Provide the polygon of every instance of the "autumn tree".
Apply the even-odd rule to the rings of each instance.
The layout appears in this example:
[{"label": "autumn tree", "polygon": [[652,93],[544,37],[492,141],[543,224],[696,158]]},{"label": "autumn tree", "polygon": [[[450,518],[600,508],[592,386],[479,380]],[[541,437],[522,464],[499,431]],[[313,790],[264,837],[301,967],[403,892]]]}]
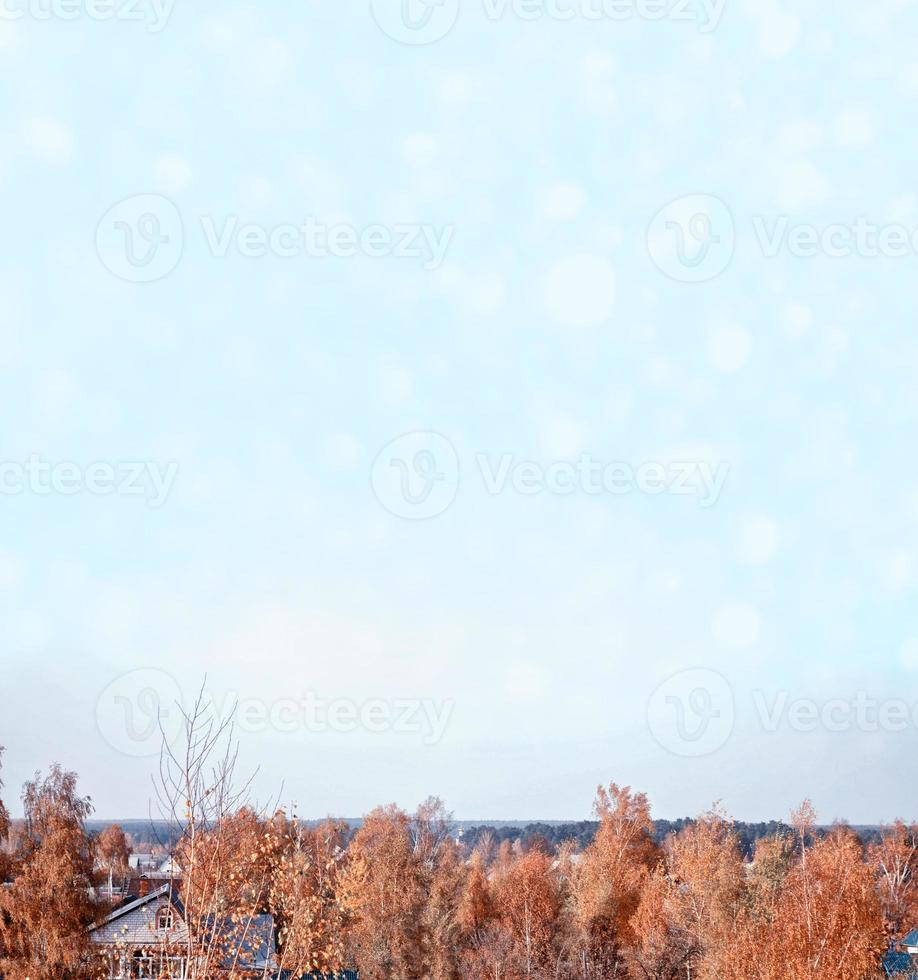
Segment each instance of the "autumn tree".
[{"label": "autumn tree", "polygon": [[[1,798],[0,800],[0,840],[4,840],[8,835],[10,823],[9,820],[9,814]],[[3,755],[5,750],[3,746],[0,746],[0,770],[2,770],[2,763]],[[0,778],[0,790],[4,785],[3,780]]]},{"label": "autumn tree", "polygon": [[45,778],[39,774],[25,785],[22,798],[24,810],[24,855],[10,888],[0,888],[0,974],[8,980],[74,980],[84,975],[88,960],[87,928],[92,922],[97,910],[91,898],[93,862],[84,823],[92,811],[91,801],[77,794],[77,776],[55,764]]},{"label": "autumn tree", "polygon": [[277,849],[268,892],[268,907],[275,921],[280,952],[279,969],[297,977],[310,973],[333,974],[344,968],[344,932],[346,920],[339,898],[340,881],[346,862],[346,824],[328,819],[314,829],[305,828],[295,819],[289,820],[281,813],[272,820],[281,846]]},{"label": "autumn tree", "polygon": [[466,872],[463,859],[453,835],[454,819],[441,799],[431,796],[418,806],[410,823],[424,905],[421,938],[428,977],[432,980],[455,980],[459,977],[460,953],[458,945],[461,931],[458,912]]},{"label": "autumn tree", "polygon": [[784,834],[776,834],[769,837],[761,838],[756,842],[752,864],[747,875],[745,900],[746,910],[755,921],[768,923],[773,921],[777,913],[777,903],[789,873],[793,865],[794,845],[790,837]]},{"label": "autumn tree", "polygon": [[884,830],[879,840],[869,847],[868,860],[877,880],[886,928],[892,938],[899,938],[915,922],[918,915],[918,826],[908,826],[901,821]]},{"label": "autumn tree", "polygon": [[[793,830],[758,840],[751,864],[744,864],[735,825],[716,808],[689,823],[658,848],[646,797],[615,785],[598,790],[595,809],[599,824],[592,842],[581,852],[573,841],[554,848],[544,836],[500,843],[484,835],[471,855],[454,834],[454,820],[440,799],[431,796],[411,816],[394,805],[373,810],[350,840],[347,826],[330,820],[311,828],[281,810],[258,808],[235,778],[236,750],[230,725],[208,714],[201,696],[186,715],[184,744],[163,749],[160,802],[173,824],[170,835],[182,876],[174,885],[188,930],[162,957],[183,953],[188,980],[254,975],[243,959],[255,929],[273,922],[278,955],[259,975],[334,975],[346,967],[358,967],[365,980],[780,980],[874,980],[887,939],[912,923],[917,904],[918,830],[898,823],[867,849],[848,827],[819,831],[813,806],[806,802],[791,818]],[[110,827],[93,843],[84,830],[92,804],[77,794],[76,777],[57,766],[25,785],[22,828],[14,835],[6,809],[0,803],[0,840],[7,838],[13,883],[0,889],[0,975],[6,980],[88,980],[92,977],[86,929],[97,913],[90,896],[94,859],[112,875],[124,870],[129,846],[119,827]]]},{"label": "autumn tree", "polygon": [[729,943],[744,903],[744,874],[742,857],[733,827],[725,815],[715,808],[699,818],[670,840],[667,849],[667,864],[670,877],[675,884],[671,897],[675,928],[686,940],[696,964],[696,975],[720,978],[719,956],[722,949]]},{"label": "autumn tree", "polygon": [[202,688],[189,710],[177,705],[183,720],[183,734],[175,746],[164,740],[157,793],[161,815],[171,824],[170,837],[179,840],[174,854],[182,872],[179,888],[187,930],[180,947],[162,950],[164,957],[180,954],[185,958],[187,980],[211,980],[215,973],[237,975],[245,968],[248,951],[259,944],[254,937],[264,921],[259,918],[267,909],[271,870],[278,843],[276,834],[248,799],[252,777],[242,780],[237,777],[238,745],[233,736],[232,717],[216,717]]},{"label": "autumn tree", "polygon": [[[12,863],[5,847],[10,831],[10,821],[9,814],[1,798],[0,800],[0,887],[5,882],[12,869]],[[4,750],[3,746],[0,746],[0,769],[2,769],[2,761]],[[0,791],[5,783],[0,778]]]},{"label": "autumn tree", "polygon": [[98,863],[108,876],[110,891],[115,876],[122,877],[128,873],[129,867],[130,850],[125,833],[119,825],[114,824],[105,828],[99,836],[96,842],[96,854]]},{"label": "autumn tree", "polygon": [[425,881],[426,897],[424,916],[424,936],[429,980],[458,980],[462,976],[460,940],[462,932],[459,912],[466,875],[466,869],[458,845],[448,836],[440,845]]},{"label": "autumn tree", "polygon": [[612,976],[623,969],[624,949],[634,941],[631,922],[638,908],[643,887],[659,859],[659,852],[653,838],[653,825],[646,795],[632,793],[631,789],[611,784],[608,790],[599,786],[594,808],[599,824],[594,840],[586,849],[571,882],[571,899],[579,977],[588,978]]},{"label": "autumn tree", "polygon": [[860,841],[848,829],[838,829],[816,842],[789,874],[778,907],[778,916],[774,924],[777,940],[789,950],[796,965],[796,976],[815,980],[829,974],[843,980],[858,980],[868,975],[874,967],[885,945],[880,903],[872,876],[864,861]]},{"label": "autumn tree", "polygon": [[488,839],[472,853],[469,870],[464,881],[458,903],[457,918],[460,934],[463,974],[467,976],[500,977],[503,962],[509,954],[509,943],[505,949],[498,949],[496,940],[500,934],[496,902],[488,876],[488,858],[493,854],[493,841]]},{"label": "autumn tree", "polygon": [[418,980],[425,976],[424,947],[424,917],[425,895],[420,855],[417,850],[410,816],[394,805],[375,809],[367,815],[349,847],[348,864],[341,883],[341,898],[351,923],[348,932],[348,951],[364,975],[375,980]]},{"label": "autumn tree", "polygon": [[825,836],[813,839],[815,816],[810,805],[805,805],[796,815],[797,848],[793,864],[782,881],[777,882],[769,916],[740,915],[732,941],[723,947],[718,965],[723,977],[743,977],[752,980],[783,980],[790,976],[803,980],[823,980],[829,976],[843,980],[864,980],[875,976],[885,944],[882,914],[874,878],[865,860],[860,840],[848,828],[837,828]]},{"label": "autumn tree", "polygon": [[685,923],[685,917],[681,914],[682,904],[681,886],[672,877],[661,862],[644,884],[638,907],[630,923],[632,938],[628,956],[631,975],[639,980],[681,980],[690,976],[692,959],[698,954],[697,942]]},{"label": "autumn tree", "polygon": [[497,877],[495,892],[496,906],[501,927],[509,937],[510,956],[505,975],[510,978],[540,978],[554,975],[559,951],[558,944],[563,931],[560,927],[563,902],[558,883],[552,869],[552,858],[539,850],[533,850],[518,857]]}]

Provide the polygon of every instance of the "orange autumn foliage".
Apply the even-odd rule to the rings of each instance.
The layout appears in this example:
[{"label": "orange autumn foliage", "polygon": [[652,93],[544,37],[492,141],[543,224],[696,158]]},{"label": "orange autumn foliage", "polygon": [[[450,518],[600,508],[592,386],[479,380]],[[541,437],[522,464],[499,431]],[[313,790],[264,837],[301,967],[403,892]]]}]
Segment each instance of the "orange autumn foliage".
[{"label": "orange autumn foliage", "polygon": [[[764,980],[876,980],[888,938],[915,924],[915,830],[898,823],[867,848],[847,827],[820,830],[808,803],[792,817],[793,830],[758,840],[751,863],[744,859],[733,823],[717,809],[702,815],[658,847],[646,797],[613,784],[596,795],[596,835],[584,849],[569,841],[555,848],[540,834],[514,844],[483,837],[470,853],[441,801],[431,797],[412,816],[392,805],[369,813],[356,833],[335,821],[309,827],[281,812],[265,817],[243,803],[209,809],[199,803],[214,797],[208,789],[192,795],[188,813],[201,814],[185,824],[175,854],[184,876],[176,885],[194,933],[194,980],[226,980],[224,945],[209,943],[215,920],[245,929],[255,915],[270,914],[274,919],[279,971],[293,977],[359,967],[362,980]],[[55,766],[48,777],[27,783],[23,797],[25,819],[13,849],[7,812],[0,804],[0,835],[5,837],[11,883],[0,890],[0,972],[6,980],[95,980],[100,975],[88,950],[86,927],[98,911],[91,898],[94,856],[106,867],[122,866],[126,841],[115,827],[93,842],[84,829],[91,804],[76,792],[76,777]]]}]

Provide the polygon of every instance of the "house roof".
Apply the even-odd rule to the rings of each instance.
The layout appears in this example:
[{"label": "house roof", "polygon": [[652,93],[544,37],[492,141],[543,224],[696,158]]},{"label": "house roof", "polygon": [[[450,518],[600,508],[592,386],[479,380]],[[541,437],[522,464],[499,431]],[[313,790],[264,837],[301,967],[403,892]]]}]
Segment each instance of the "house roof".
[{"label": "house roof", "polygon": [[274,918],[268,914],[261,914],[236,920],[232,918],[210,918],[209,923],[212,935],[222,936],[220,947],[225,966],[229,968],[235,965],[247,969],[262,969],[266,966],[274,965],[275,946],[274,935]]},{"label": "house roof", "polygon": [[[215,939],[219,944],[219,953],[228,969],[236,965],[243,969],[263,970],[266,966],[273,967],[275,954],[274,919],[269,913],[248,917],[208,916],[206,928],[208,942]],[[175,908],[181,919],[185,921],[185,907],[175,893],[170,882],[146,895],[130,901],[111,912],[105,919],[89,928],[90,935],[147,905],[161,903],[164,898]]]},{"label": "house roof", "polygon": [[901,944],[903,946],[909,946],[914,947],[918,946],[918,927],[910,932],[902,939]]},{"label": "house roof", "polygon": [[168,883],[162,887],[151,892],[143,897],[132,900],[112,911],[106,918],[95,924],[89,929],[91,933],[147,904],[158,901],[161,897],[167,897],[180,913],[184,916],[184,909],[180,901],[172,892],[172,885]]},{"label": "house roof", "polygon": [[884,957],[882,965],[886,976],[898,980],[918,980],[914,960],[908,954],[896,951],[891,951]]},{"label": "house roof", "polygon": [[[219,952],[227,967],[238,966],[245,969],[262,969],[273,966],[275,953],[274,920],[269,913],[242,918],[210,916],[206,927],[210,940],[216,939],[219,943]],[[105,919],[89,928],[91,934],[147,905],[159,903],[165,898],[173,905],[181,918],[185,920],[185,910],[183,904],[174,892],[170,882],[143,897],[132,900],[111,912]]]}]

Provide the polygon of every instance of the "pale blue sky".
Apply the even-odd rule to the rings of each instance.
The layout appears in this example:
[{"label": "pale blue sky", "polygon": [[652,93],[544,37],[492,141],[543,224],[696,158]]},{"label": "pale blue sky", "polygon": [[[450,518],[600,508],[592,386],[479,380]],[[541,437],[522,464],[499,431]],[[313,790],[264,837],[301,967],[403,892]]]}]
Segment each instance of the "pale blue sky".
[{"label": "pale blue sky", "polygon": [[[587,18],[597,3],[548,2],[531,22],[493,0],[461,0],[456,25],[432,44],[404,45],[385,34],[399,5],[365,0],[242,3],[177,0],[166,22],[142,1],[148,21],[39,14],[50,1],[7,0],[20,19],[0,19],[0,179],[6,233],[0,245],[0,461],[18,467],[35,455],[52,464],[177,467],[169,498],[154,508],[149,495],[21,491],[0,496],[0,646],[7,801],[31,772],[56,760],[79,772],[102,817],[144,815],[153,763],[129,754],[96,705],[125,672],[158,669],[187,696],[208,672],[215,696],[394,702],[413,698],[449,715],[436,744],[421,731],[245,731],[244,761],[262,764],[258,793],[298,800],[304,815],[357,814],[390,799],[409,806],[436,792],[463,818],[586,817],[595,784],[614,779],[648,791],[660,816],[692,814],[718,799],[739,818],[777,818],[809,794],[823,817],[866,821],[916,816],[906,764],[916,751],[916,724],[799,728],[784,713],[770,732],[759,707],[808,699],[918,703],[918,483],[914,296],[918,255],[766,255],[761,227],[850,224],[863,217],[881,227],[918,228],[914,118],[918,97],[914,2],[727,0],[715,26],[696,2],[659,20]],[[298,225],[310,218],[343,228],[420,226],[449,240],[445,259],[434,268],[425,255],[217,255],[205,229]],[[521,492],[519,481],[491,494],[484,475],[502,456],[516,463],[693,464],[730,473],[715,500],[668,492]],[[651,221],[670,201],[714,195],[735,227],[735,252],[715,226],[724,263],[693,284],[647,244]],[[119,280],[105,247],[123,232],[102,218],[134,195],[156,195],[160,233],[178,212],[185,244],[170,274],[149,283]],[[673,707],[668,679],[691,667],[726,679],[735,725],[697,755],[646,713]],[[374,478],[374,463],[393,439],[429,431],[445,509],[426,520],[404,519]]]}]

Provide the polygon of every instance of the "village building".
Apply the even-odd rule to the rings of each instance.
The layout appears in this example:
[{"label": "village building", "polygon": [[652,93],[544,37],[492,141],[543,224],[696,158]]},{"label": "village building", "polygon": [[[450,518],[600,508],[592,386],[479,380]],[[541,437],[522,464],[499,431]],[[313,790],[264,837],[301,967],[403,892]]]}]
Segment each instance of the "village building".
[{"label": "village building", "polygon": [[128,901],[90,929],[90,939],[105,966],[107,980],[156,980],[165,976],[173,980],[185,980],[189,975],[189,955],[207,959],[215,974],[239,977],[272,977],[276,975],[276,957],[273,918],[268,915],[256,915],[242,922],[210,922],[196,942],[189,944],[189,933],[185,909],[172,882],[147,891],[148,879],[140,879],[141,896]]}]

